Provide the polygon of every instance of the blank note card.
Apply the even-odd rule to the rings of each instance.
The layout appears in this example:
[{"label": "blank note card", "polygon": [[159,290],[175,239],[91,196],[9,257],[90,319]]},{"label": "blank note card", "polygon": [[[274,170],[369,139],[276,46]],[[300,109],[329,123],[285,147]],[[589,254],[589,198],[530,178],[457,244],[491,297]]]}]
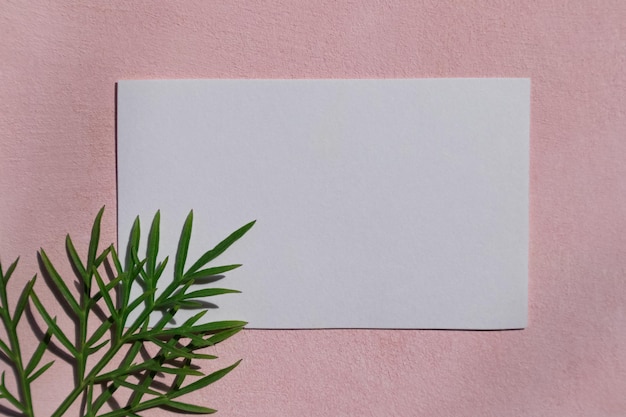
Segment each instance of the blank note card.
[{"label": "blank note card", "polygon": [[219,308],[211,309],[207,320],[235,319],[248,320],[250,328],[408,328],[487,329],[522,328],[527,325],[529,79],[396,79],[392,80],[176,80],[120,81],[118,85],[118,211],[119,239],[122,250],[136,214],[142,218],[144,235],[157,208],[162,212],[161,253],[173,255],[185,216],[193,208],[195,219],[189,258],[195,258],[248,221],[258,219],[252,230],[219,259],[217,264],[244,263],[244,267],[227,274],[225,279],[206,285],[240,289],[244,293],[211,298]]}]

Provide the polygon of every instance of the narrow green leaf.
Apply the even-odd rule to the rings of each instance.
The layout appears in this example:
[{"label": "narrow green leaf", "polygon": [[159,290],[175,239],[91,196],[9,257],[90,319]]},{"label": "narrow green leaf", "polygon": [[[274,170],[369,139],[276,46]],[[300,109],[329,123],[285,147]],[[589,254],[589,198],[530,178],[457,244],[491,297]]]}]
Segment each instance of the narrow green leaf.
[{"label": "narrow green leaf", "polygon": [[176,375],[197,376],[205,376],[202,372],[189,368],[178,368],[162,366],[156,366],[150,369],[151,371],[170,374]]},{"label": "narrow green leaf", "polygon": [[100,383],[112,380],[116,380],[122,377],[127,377],[149,369],[149,367],[155,365],[153,364],[157,362],[152,359],[152,360],[144,362],[140,364],[127,367],[122,367],[101,375],[97,376],[95,379],[95,383]]},{"label": "narrow green leaf", "polygon": [[204,307],[204,304],[202,302],[194,300],[185,300],[179,299],[177,300],[171,300],[160,305],[162,307],[171,307],[176,306],[182,309],[199,309]]},{"label": "narrow green leaf", "polygon": [[69,233],[66,236],[66,250],[69,255],[71,262],[74,267],[79,273],[84,281],[86,275],[85,268],[74,246]]},{"label": "narrow green leaf", "polygon": [[145,259],[137,264],[133,264],[133,266],[130,271],[123,272],[124,279],[122,280],[121,293],[121,310],[128,313],[128,303],[130,302],[131,290],[134,283],[137,279],[145,263]]},{"label": "narrow green leaf", "polygon": [[152,289],[143,293],[139,296],[129,305],[127,309],[129,313],[131,312],[147,299],[149,297],[153,295],[156,290],[157,289]]},{"label": "narrow green leaf", "polygon": [[[122,317],[123,325],[119,327],[121,328],[126,325],[126,321],[130,313],[148,298],[152,296],[156,289],[152,289],[154,290],[147,291],[143,293],[138,297],[125,309]],[[144,309],[135,320],[132,325],[128,327],[125,337],[131,334],[143,323],[147,320],[149,320],[149,317],[153,310],[149,309]]]},{"label": "narrow green leaf", "polygon": [[[176,376],[175,380],[172,386],[172,390],[175,391],[179,389],[182,385],[183,384],[186,377],[186,375],[180,375]],[[182,367],[185,368],[189,368],[191,364],[191,359],[187,358],[185,359],[184,359]]]},{"label": "narrow green leaf", "polygon": [[104,261],[110,253],[112,248],[112,246],[110,245],[96,258],[94,263],[94,267],[99,267]]},{"label": "narrow green leaf", "polygon": [[23,404],[15,397],[10,393],[6,387],[5,382],[5,371],[3,371],[0,378],[0,393],[12,404],[21,411],[24,412],[25,408]]},{"label": "narrow green leaf", "polygon": [[240,328],[229,329],[222,331],[210,336],[210,337],[204,340],[209,343],[211,344],[209,345],[215,345],[233,336],[243,330],[243,327],[238,327]]},{"label": "narrow green leaf", "polygon": [[235,264],[233,265],[229,265],[213,267],[197,271],[190,274],[189,271],[185,276],[185,280],[195,280],[203,278],[206,278],[220,274],[233,270],[242,266],[241,264]]},{"label": "narrow green leaf", "polygon": [[198,414],[214,414],[217,410],[201,406],[184,403],[170,400],[164,406],[189,413]]},{"label": "narrow green leaf", "polygon": [[88,349],[88,355],[92,355],[98,351],[103,347],[107,345],[110,341],[110,339],[107,339],[105,340],[96,346],[92,347]]},{"label": "narrow green leaf", "polygon": [[118,275],[120,275],[123,271],[119,257],[117,253],[117,251],[113,245],[111,245],[110,248],[110,254],[111,254],[114,266]]},{"label": "narrow green leaf", "polygon": [[30,359],[25,370],[26,374],[32,373],[35,368],[39,363],[41,359],[46,351],[52,336],[52,331],[49,327],[46,332],[38,345],[38,346],[33,354]]},{"label": "narrow green leaf", "polygon": [[22,291],[17,303],[13,317],[13,322],[16,326],[19,322],[26,306],[31,292],[36,280],[36,276],[29,281]]},{"label": "narrow green leaf", "polygon": [[10,348],[6,345],[6,343],[1,340],[0,341],[0,348],[12,361],[16,361],[15,360],[13,353]]},{"label": "narrow green leaf", "polygon": [[215,382],[225,376],[240,364],[241,360],[239,360],[231,366],[224,368],[202,378],[186,386],[180,388],[179,390],[168,393],[168,398],[176,398],[189,393],[203,388]]},{"label": "narrow green leaf", "polygon": [[192,335],[188,336],[192,341],[187,345],[191,350],[195,350],[204,348],[215,345],[233,336],[243,330],[243,327],[237,327],[239,328],[228,329],[221,331],[211,335],[205,339],[204,337]]},{"label": "narrow green leaf", "polygon": [[[171,354],[175,357],[190,359],[201,359],[202,354],[197,354],[190,350],[185,347],[180,348],[175,345],[171,343],[165,342],[156,338],[150,338],[149,340],[153,343],[161,348],[163,352]],[[203,374],[194,374],[199,376],[203,376]]]},{"label": "narrow green leaf", "polygon": [[[109,283],[105,285],[99,273],[96,278],[98,286],[99,286],[100,290],[92,296],[92,300],[94,303],[98,301],[102,298],[104,293],[108,293],[114,288],[124,279],[125,275],[123,274],[110,281]],[[109,294],[109,298],[112,302],[112,299]]]},{"label": "narrow green leaf", "polygon": [[196,314],[188,319],[184,322],[183,327],[186,327],[191,326],[201,319],[201,318],[209,311],[205,309]]},{"label": "narrow green leaf", "polygon": [[147,262],[146,263],[146,271],[148,276],[152,277],[155,275],[155,271],[157,260],[159,245],[159,239],[160,231],[159,233],[160,223],[160,210],[158,210],[154,216],[148,236],[146,255]]},{"label": "narrow green leaf", "polygon": [[94,221],[92,228],[90,241],[88,251],[86,270],[89,271],[96,265],[95,263],[98,245],[100,237],[101,220],[105,207],[104,205],[99,211]]},{"label": "narrow green leaf", "polygon": [[175,260],[174,271],[174,280],[175,282],[181,279],[183,275],[184,266],[186,259],[188,251],[190,240],[192,226],[193,220],[193,209],[187,217],[184,224],[182,229]]},{"label": "narrow green leaf", "polygon": [[67,337],[59,327],[56,323],[56,318],[51,318],[40,301],[36,295],[36,294],[33,290],[31,293],[31,298],[36,308],[39,312],[42,317],[49,327],[49,329],[52,333],[59,341],[72,355],[76,356],[78,353],[76,349]]},{"label": "narrow green leaf", "polygon": [[187,345],[190,349],[195,350],[199,348],[196,346],[204,347],[209,345],[205,345],[206,340],[205,342],[204,336],[206,335],[198,334],[188,334],[186,337],[190,339],[190,343]]},{"label": "narrow green leaf", "polygon": [[[138,251],[133,248],[132,249],[130,255],[132,260],[132,264],[135,265],[139,264],[140,262]],[[145,271],[142,269],[141,268],[138,272],[144,277],[145,277]]]},{"label": "narrow green leaf", "polygon": [[37,379],[40,376],[53,365],[55,361],[54,360],[50,362],[41,367],[41,368],[34,373],[28,377],[28,382],[31,383]]},{"label": "narrow green leaf", "polygon": [[179,306],[174,306],[171,308],[167,309],[167,310],[159,320],[156,325],[151,328],[154,330],[161,329],[171,322],[174,317],[179,310]]},{"label": "narrow green leaf", "polygon": [[241,291],[229,289],[217,288],[205,288],[207,289],[202,289],[185,294],[182,298],[183,299],[201,298],[214,296],[223,294],[236,293],[241,293]]},{"label": "narrow green leaf", "polygon": [[219,321],[188,327],[174,328],[158,330],[155,329],[137,333],[137,334],[130,336],[130,340],[144,340],[152,338],[159,338],[177,336],[179,335],[184,336],[191,333],[205,333],[241,327],[245,326],[248,323],[241,321]]},{"label": "narrow green leaf", "polygon": [[217,322],[212,322],[194,326],[191,329],[192,332],[197,333],[204,333],[224,330],[234,328],[238,328],[243,327],[249,323],[242,321],[215,321]]},{"label": "narrow green leaf", "polygon": [[8,268],[2,275],[1,266],[0,268],[0,276],[1,276],[6,288],[6,283],[8,283],[18,263],[20,258],[18,257]]},{"label": "narrow green leaf", "polygon": [[203,254],[192,266],[187,272],[188,274],[192,274],[197,271],[205,265],[216,258],[229,248],[233,244],[243,236],[246,232],[252,228],[256,221],[252,221],[237,230],[231,234],[212,249]]},{"label": "narrow green leaf", "polygon": [[130,389],[136,392],[139,392],[143,394],[157,395],[161,395],[162,394],[142,385],[136,384],[131,383],[123,379],[119,378],[114,380],[115,383],[119,385]]},{"label": "narrow green leaf", "polygon": [[95,417],[95,415],[93,411],[93,384],[89,384],[88,388],[87,389],[87,395],[85,400],[86,408],[85,413],[85,417]]},{"label": "narrow green leaf", "polygon": [[168,256],[160,263],[159,264],[156,269],[155,274],[154,274],[156,279],[158,279],[162,274],[168,262],[169,258],[169,256]]},{"label": "narrow green leaf", "polygon": [[120,409],[115,410],[99,416],[97,417],[127,417],[133,413],[161,406],[167,402],[167,398],[160,395],[159,397],[151,399],[147,401],[140,403],[136,405],[127,405]]},{"label": "narrow green leaf", "polygon": [[56,270],[53,266],[44,250],[40,248],[40,255],[45,268],[48,273],[63,296],[65,300],[76,314],[79,318],[83,314],[81,309],[79,305],[74,297],[69,290],[65,283]]},{"label": "narrow green leaf", "polygon": [[140,238],[140,221],[137,215],[132,227],[129,239],[129,243],[125,259],[125,270],[128,271],[132,269],[133,262],[132,257],[133,252],[138,253],[139,244]]},{"label": "narrow green leaf", "polygon": [[106,285],[104,283],[102,278],[94,266],[93,270],[93,275],[99,288],[98,294],[104,299],[111,316],[115,319],[119,316],[116,308],[110,295]]},{"label": "narrow green leaf", "polygon": [[100,340],[100,339],[111,327],[115,320],[111,315],[106,320],[102,322],[98,328],[86,342],[86,346],[90,347]]}]

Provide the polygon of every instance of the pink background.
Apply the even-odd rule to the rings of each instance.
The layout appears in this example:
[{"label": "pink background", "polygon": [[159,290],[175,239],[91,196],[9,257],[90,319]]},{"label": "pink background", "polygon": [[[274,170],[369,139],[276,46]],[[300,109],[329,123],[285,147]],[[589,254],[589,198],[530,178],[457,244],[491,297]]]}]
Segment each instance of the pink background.
[{"label": "pink background", "polygon": [[[153,2],[142,1],[112,2],[11,0],[0,3],[0,258],[5,266],[21,253],[18,278],[25,281],[37,271],[35,253],[41,245],[58,264],[65,262],[63,239],[68,231],[85,251],[91,220],[101,205],[106,204],[104,240],[115,241],[115,82],[120,79],[178,78],[530,77],[532,81],[530,227],[530,327],[522,331],[490,332],[420,331],[247,331],[216,349],[226,360],[245,359],[233,374],[192,398],[220,410],[226,416],[626,416],[626,1],[455,1],[443,5],[438,1],[285,1],[228,2],[196,1]],[[43,376],[36,388],[37,409],[44,416],[58,405],[72,375],[61,363]],[[47,305],[55,303],[41,281],[36,287]],[[57,308],[61,325],[70,324]]]}]

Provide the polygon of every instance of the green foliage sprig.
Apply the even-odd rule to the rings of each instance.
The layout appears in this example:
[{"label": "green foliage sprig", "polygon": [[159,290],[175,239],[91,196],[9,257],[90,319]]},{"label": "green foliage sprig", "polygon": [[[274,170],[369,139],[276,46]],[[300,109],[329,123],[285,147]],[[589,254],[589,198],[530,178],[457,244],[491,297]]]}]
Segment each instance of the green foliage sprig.
[{"label": "green foliage sprig", "polygon": [[[209,414],[217,410],[180,401],[180,397],[206,387],[229,373],[240,361],[205,376],[193,362],[217,358],[199,351],[225,340],[242,330],[247,323],[240,321],[222,321],[197,324],[207,311],[202,301],[205,297],[240,292],[235,290],[220,288],[205,288],[192,291],[194,284],[237,268],[242,265],[207,266],[247,232],[255,223],[250,222],[234,232],[186,268],[193,218],[193,211],[186,218],[175,255],[172,281],[161,291],[159,282],[169,259],[158,260],[160,225],[160,212],[155,214],[148,234],[145,257],[139,256],[140,222],[138,217],[132,226],[124,265],[113,244],[100,251],[99,244],[103,207],[94,220],[86,259],[80,257],[69,235],[65,238],[67,254],[81,290],[78,298],[74,296],[43,249],[38,253],[42,269],[58,292],[77,326],[76,337],[70,338],[50,314],[35,292],[36,275],[25,285],[13,311],[8,306],[7,285],[17,266],[17,259],[4,272],[0,264],[0,319],[6,330],[8,342],[0,340],[0,354],[14,369],[19,393],[11,393],[5,383],[5,371],[0,378],[0,399],[6,400],[14,410],[28,417],[34,417],[31,383],[51,367],[54,361],[38,366],[53,339],[75,360],[75,383],[73,389],[54,412],[51,417],[61,417],[81,397],[84,417],[105,417],[138,416],[140,412],[158,407],[186,413]],[[37,348],[27,362],[22,357],[17,329],[29,300],[48,327]],[[131,394],[125,405],[107,412],[100,411],[104,404],[111,401],[117,390],[122,387],[130,390]],[[201,310],[180,325],[172,324],[177,312],[183,308]],[[104,368],[115,358],[122,358],[119,366],[110,372]],[[148,343],[158,348],[156,354],[144,359]],[[144,290],[138,297],[132,298],[130,289],[139,284]],[[162,375],[172,375],[173,380],[166,385],[154,379]],[[95,317],[101,322],[94,331],[90,332],[89,321]],[[154,312],[162,314],[155,325],[149,326]],[[93,366],[88,366],[88,359],[98,353]],[[105,310],[105,320],[97,317],[97,311]],[[193,382],[185,383],[188,377],[194,377]]]}]

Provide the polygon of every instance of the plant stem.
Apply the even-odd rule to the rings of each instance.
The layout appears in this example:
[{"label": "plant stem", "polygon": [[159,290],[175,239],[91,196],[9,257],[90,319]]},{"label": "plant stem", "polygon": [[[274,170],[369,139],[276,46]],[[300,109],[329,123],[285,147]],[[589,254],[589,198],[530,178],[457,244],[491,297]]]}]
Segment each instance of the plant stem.
[{"label": "plant stem", "polygon": [[[119,386],[114,382],[112,382],[113,385],[106,389],[101,393],[93,404],[93,413],[96,414],[102,406],[113,394]],[[122,362],[119,368],[126,368],[130,366],[140,350],[141,346],[143,346],[143,342],[137,340],[131,347],[128,352],[126,356]]]},{"label": "plant stem", "polygon": [[18,383],[20,400],[24,409],[23,411],[26,417],[33,417],[34,415],[32,400],[29,381],[24,369],[18,335],[17,334],[17,323],[14,323],[10,315],[6,287],[6,280],[1,283],[2,287],[0,293],[0,297],[3,307],[1,316],[9,338],[11,350],[13,354],[12,358],[15,367]]},{"label": "plant stem", "polygon": [[[81,302],[82,316],[79,317],[79,333],[76,347],[78,354],[76,358],[77,360],[77,368],[76,385],[81,385],[85,377],[88,353],[88,347],[86,345],[88,326],[88,319],[89,315],[91,298],[89,296],[89,288],[85,283],[85,292],[81,296]],[[85,391],[86,408],[91,408],[90,399]]]},{"label": "plant stem", "polygon": [[114,345],[112,346],[91,370],[87,376],[78,384],[61,404],[50,417],[61,417],[74,402],[85,390],[93,381],[98,374],[115,356],[125,343],[123,341],[119,341]]},{"label": "plant stem", "polygon": [[34,415],[32,400],[30,389],[30,384],[28,380],[28,376],[25,373],[22,360],[20,346],[16,328],[8,326],[8,333],[12,350],[14,354],[14,363],[17,371],[19,384],[20,398],[25,408],[24,412],[27,417],[33,417]]}]

